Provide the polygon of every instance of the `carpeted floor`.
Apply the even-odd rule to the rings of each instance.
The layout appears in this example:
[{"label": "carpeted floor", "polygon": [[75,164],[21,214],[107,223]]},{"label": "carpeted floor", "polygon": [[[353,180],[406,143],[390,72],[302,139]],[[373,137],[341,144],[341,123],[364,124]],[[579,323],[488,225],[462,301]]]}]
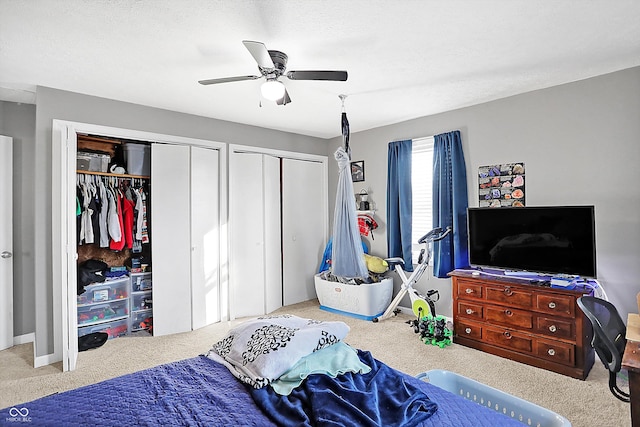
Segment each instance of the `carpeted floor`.
[{"label": "carpeted floor", "polygon": [[[281,308],[275,313],[288,313],[308,318],[345,321],[351,329],[345,341],[354,347],[371,351],[374,357],[397,369],[413,375],[432,369],[444,369],[458,373],[542,406],[566,417],[574,427],[623,427],[631,425],[628,405],[614,398],[608,390],[608,372],[597,359],[586,381],[582,381],[491,355],[455,344],[443,348],[423,344],[405,321],[412,318],[403,314],[377,324],[320,310],[316,300]],[[139,336],[114,339],[97,349],[79,353],[77,371],[62,373],[60,363],[33,369],[33,349],[31,344],[18,345],[0,352],[0,408],[16,405],[53,393],[64,391],[161,364],[192,357],[207,351],[213,343],[221,339],[229,328],[243,319],[211,325],[193,332],[161,337]]]}]

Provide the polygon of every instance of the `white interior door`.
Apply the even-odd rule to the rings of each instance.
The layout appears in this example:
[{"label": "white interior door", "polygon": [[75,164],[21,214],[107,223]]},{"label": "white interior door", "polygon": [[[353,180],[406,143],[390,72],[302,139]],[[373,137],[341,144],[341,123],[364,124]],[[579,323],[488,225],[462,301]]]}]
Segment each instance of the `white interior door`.
[{"label": "white interior door", "polygon": [[196,329],[221,320],[220,307],[220,266],[219,193],[219,154],[218,150],[195,147],[191,147],[191,251],[192,315],[192,328]]},{"label": "white interior door", "polygon": [[190,147],[181,145],[161,144],[153,143],[151,151],[151,229],[153,299],[154,323],[154,336],[190,331],[192,326],[191,267],[190,187]]},{"label": "white interior door", "polygon": [[231,305],[232,317],[240,317],[264,314],[265,289],[264,222],[263,155],[254,153],[240,153],[232,152],[230,156],[229,175],[230,243],[230,280],[232,291]]},{"label": "white interior door", "polygon": [[323,164],[319,162],[293,159],[282,159],[282,218],[283,230],[282,235],[283,257],[283,298],[284,306],[316,298],[314,279],[315,274],[323,254],[326,235],[327,214],[326,207],[326,177]]},{"label": "white interior door", "polygon": [[13,346],[13,242],[12,238],[13,218],[12,211],[13,207],[12,198],[12,138],[5,136],[0,136],[0,351]]}]

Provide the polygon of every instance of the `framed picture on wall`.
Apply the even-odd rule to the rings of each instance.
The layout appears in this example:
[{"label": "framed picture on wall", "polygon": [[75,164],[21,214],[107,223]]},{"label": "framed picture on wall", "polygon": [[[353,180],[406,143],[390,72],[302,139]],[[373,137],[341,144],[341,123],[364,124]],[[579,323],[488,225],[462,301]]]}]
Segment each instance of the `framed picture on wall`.
[{"label": "framed picture on wall", "polygon": [[355,182],[360,182],[365,180],[365,176],[364,161],[353,161],[355,162],[351,162],[351,167],[352,181]]}]

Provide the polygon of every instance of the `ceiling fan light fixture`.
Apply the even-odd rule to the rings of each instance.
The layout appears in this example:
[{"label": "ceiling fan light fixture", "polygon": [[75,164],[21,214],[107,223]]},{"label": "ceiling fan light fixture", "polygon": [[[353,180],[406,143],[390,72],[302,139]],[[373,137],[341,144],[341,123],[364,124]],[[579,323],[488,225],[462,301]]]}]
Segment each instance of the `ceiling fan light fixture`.
[{"label": "ceiling fan light fixture", "polygon": [[285,87],[283,83],[275,79],[270,79],[261,84],[261,92],[263,97],[269,100],[274,101],[278,100],[283,98],[285,94]]}]

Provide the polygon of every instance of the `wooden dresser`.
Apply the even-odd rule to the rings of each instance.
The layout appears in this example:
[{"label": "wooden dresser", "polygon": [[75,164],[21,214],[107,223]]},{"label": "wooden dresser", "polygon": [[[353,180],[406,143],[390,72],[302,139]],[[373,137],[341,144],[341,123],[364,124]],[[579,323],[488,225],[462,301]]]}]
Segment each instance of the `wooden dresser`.
[{"label": "wooden dresser", "polygon": [[531,281],[504,276],[497,277],[489,274],[472,275],[471,271],[457,270],[450,274],[453,284],[453,304],[454,342],[472,348],[583,380],[586,378],[594,362],[594,352],[591,346],[592,330],[591,325],[575,302],[584,292],[552,288],[531,284]]}]

